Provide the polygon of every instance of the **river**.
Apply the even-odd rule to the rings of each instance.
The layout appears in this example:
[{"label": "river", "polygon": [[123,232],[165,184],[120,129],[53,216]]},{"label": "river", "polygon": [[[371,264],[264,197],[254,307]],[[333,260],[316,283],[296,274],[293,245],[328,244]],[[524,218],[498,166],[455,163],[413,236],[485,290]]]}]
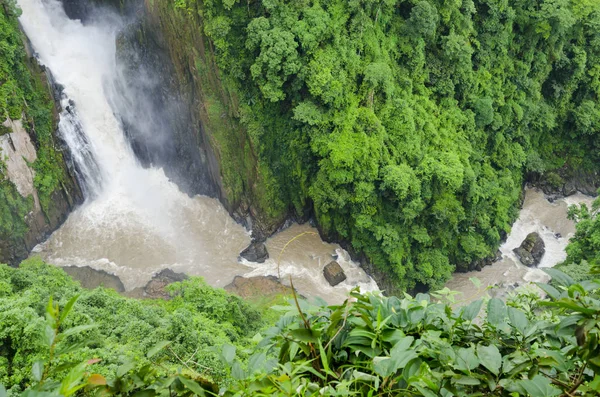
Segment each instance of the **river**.
[{"label": "river", "polygon": [[[141,167],[126,139],[118,115],[119,109],[113,109],[108,93],[114,93],[117,75],[115,38],[122,24],[115,16],[84,25],[66,16],[59,1],[53,0],[17,0],[23,11],[20,21],[41,63],[49,68],[57,82],[64,86],[60,130],[72,153],[77,174],[86,196],[85,201],[50,238],[33,250],[50,263],[60,266],[88,266],[117,275],[128,290],[145,285],[155,273],[165,268],[204,277],[210,285],[224,287],[237,275],[249,276],[281,275],[285,281],[290,274],[299,292],[306,296],[318,296],[331,303],[338,303],[344,300],[349,290],[359,285],[363,291],[378,291],[376,283],[337,245],[323,242],[313,228],[307,225],[294,225],[270,238],[266,243],[272,257],[263,264],[240,261],[238,255],[250,242],[250,233],[234,221],[217,200],[200,195],[189,197],[167,178],[162,169]],[[486,292],[475,287],[468,279],[475,276],[486,286],[502,282],[504,289],[517,282],[544,280],[546,275],[539,269],[529,269],[519,264],[512,252],[530,231],[539,231],[546,244],[546,252],[540,267],[552,266],[564,259],[564,247],[575,226],[566,217],[567,204],[591,201],[588,197],[580,195],[550,203],[538,192],[528,190],[520,217],[502,248],[503,260],[479,272],[455,275],[446,287],[462,292],[462,299],[471,299]],[[324,280],[322,269],[335,256],[346,272],[348,279],[334,288]]]},{"label": "river", "polygon": [[[239,262],[238,255],[250,242],[250,233],[233,220],[217,200],[203,196],[189,197],[167,178],[161,168],[145,168],[140,165],[124,135],[118,116],[119,109],[112,109],[109,94],[117,91],[113,86],[118,78],[115,39],[121,22],[114,16],[85,25],[77,20],[70,20],[64,12],[61,3],[55,0],[18,0],[23,12],[20,21],[41,63],[49,68],[57,82],[64,86],[63,111],[61,115],[60,132],[73,154],[78,175],[87,199],[48,240],[33,250],[50,263],[60,266],[88,266],[117,275],[128,290],[145,285],[155,273],[165,268],[204,277],[209,284],[219,287],[226,286],[237,275],[259,275],[276,274],[273,258],[263,265]],[[281,276],[285,279],[292,274],[299,292],[306,296],[319,296],[331,303],[341,302],[351,288],[359,284],[363,290],[377,290],[377,285],[355,263],[341,259],[340,264],[346,269],[348,280],[333,288],[322,277],[322,269],[337,251],[347,258],[338,245],[326,244],[313,234],[295,240],[281,257]],[[268,247],[277,257],[279,248],[296,235],[308,231],[308,226],[296,225],[269,240]]]},{"label": "river", "polygon": [[[594,198],[579,193],[568,197],[549,202],[540,190],[527,188],[525,192],[525,197],[519,217],[512,227],[507,239],[500,248],[502,259],[489,266],[485,267],[480,271],[474,271],[466,273],[456,273],[446,285],[449,289],[461,293],[455,297],[459,302],[464,303],[478,298],[487,293],[493,296],[503,296],[513,289],[531,282],[546,282],[550,278],[541,268],[552,267],[566,259],[565,249],[569,239],[575,231],[575,223],[567,218],[567,212],[570,205],[586,204],[590,206]],[[544,239],[545,253],[540,262],[538,268],[530,268],[522,265],[512,250],[518,247],[530,232],[536,232]],[[478,279],[482,285],[476,286],[470,279],[474,277]]]}]

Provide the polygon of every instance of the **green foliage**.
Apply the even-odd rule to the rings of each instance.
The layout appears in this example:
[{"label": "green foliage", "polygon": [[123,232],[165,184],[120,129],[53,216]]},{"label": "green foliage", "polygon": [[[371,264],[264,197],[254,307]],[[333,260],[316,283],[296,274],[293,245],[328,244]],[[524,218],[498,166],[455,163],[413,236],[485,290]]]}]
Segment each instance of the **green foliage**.
[{"label": "green foliage", "polygon": [[[64,162],[61,153],[55,150],[55,145],[53,135],[55,127],[53,111],[54,105],[48,87],[42,80],[42,74],[27,58],[23,43],[23,38],[18,26],[17,18],[21,13],[13,0],[1,0],[0,5],[0,124],[8,118],[15,120],[22,119],[24,126],[32,136],[36,145],[37,153],[37,159],[32,166],[36,173],[34,184],[37,190],[43,210],[47,213],[52,205],[52,195],[61,185],[65,178]],[[11,212],[16,215],[21,213],[20,208],[30,201],[22,200],[20,206],[10,206],[11,201],[0,201],[0,212]],[[10,195],[10,188],[2,187],[2,192],[5,196]],[[0,229],[9,227],[8,223],[4,223],[4,219],[0,219]],[[22,227],[15,230],[14,238],[19,238]]]},{"label": "green foliage", "polygon": [[[38,260],[29,260],[19,270],[0,265],[0,384],[9,385],[8,394],[69,396],[75,394],[127,395],[274,396],[461,396],[465,395],[542,397],[565,395],[596,396],[600,388],[600,279],[576,283],[570,276],[552,268],[547,270],[556,286],[537,284],[549,297],[541,299],[538,291],[523,291],[504,300],[484,298],[459,308],[443,300],[446,293],[401,298],[352,292],[349,299],[339,306],[326,306],[323,301],[312,305],[294,296],[289,305],[272,307],[282,314],[274,326],[248,340],[248,331],[255,331],[259,318],[241,301],[194,278],[171,288],[176,297],[169,301],[133,301],[104,290],[83,291],[59,269],[48,266]],[[190,322],[173,330],[173,318],[182,312]],[[223,326],[236,335],[230,340],[218,331]],[[256,342],[254,354],[245,347]],[[214,376],[218,367],[222,376]]]},{"label": "green foliage", "polygon": [[25,216],[29,213],[33,206],[33,201],[31,197],[27,199],[22,197],[12,182],[3,179],[0,183],[0,212],[0,239],[15,239],[22,238],[28,230],[28,226],[25,222]]},{"label": "green foliage", "polygon": [[447,303],[432,301],[429,295],[406,296],[402,299],[352,293],[350,299],[340,306],[313,306],[301,301],[291,306],[279,308],[285,313],[259,345],[265,349],[252,357],[262,364],[266,352],[276,353],[279,362],[266,370],[254,365],[225,395],[246,396],[253,395],[402,396],[520,396],[596,395],[600,388],[600,319],[600,280],[576,284],[565,275],[555,270],[552,275],[558,282],[558,289],[545,285],[540,285],[550,296],[550,300],[541,300],[537,294],[517,295],[506,302],[496,299],[474,301],[465,307],[453,308]]},{"label": "green foliage", "polygon": [[567,253],[567,258],[564,264],[578,264],[583,261],[587,261],[591,267],[600,267],[600,218],[598,215],[600,207],[600,199],[596,199],[590,209],[584,204],[578,206],[571,206],[569,209],[569,217],[577,222],[576,228],[576,232],[566,249]]},{"label": "green foliage", "polygon": [[594,2],[418,1],[296,1],[266,0],[253,2],[185,0],[175,7],[198,12],[204,33],[211,39],[226,89],[239,95],[240,119],[258,156],[256,168],[268,187],[259,205],[264,210],[273,202],[279,215],[287,208],[314,213],[323,231],[331,238],[344,239],[395,280],[399,288],[440,287],[453,270],[493,253],[514,219],[524,171],[547,172],[564,163],[596,169],[599,158],[597,98],[600,91],[600,41],[597,36],[600,11]]},{"label": "green foliage", "polygon": [[[0,265],[0,384],[4,384],[13,394],[41,381],[37,375],[41,360],[43,364],[44,379],[51,376],[53,382],[66,379],[74,368],[77,374],[94,372],[108,379],[119,378],[130,372],[126,381],[122,379],[110,387],[133,387],[133,374],[145,371],[141,378],[149,382],[164,376],[177,375],[177,368],[183,366],[190,377],[212,382],[223,379],[228,374],[215,347],[228,343],[242,347],[249,343],[245,337],[263,325],[260,314],[239,298],[209,287],[200,279],[194,278],[170,287],[175,299],[164,301],[126,299],[110,289],[83,290],[60,269],[44,264],[41,260],[33,258],[22,263],[18,269]],[[53,318],[61,311],[60,321],[49,322],[46,304],[51,298]],[[160,349],[153,349],[166,339],[171,342]],[[97,360],[92,363],[81,366],[82,360]],[[72,312],[66,317],[68,307]],[[51,335],[53,343],[47,343]]]}]

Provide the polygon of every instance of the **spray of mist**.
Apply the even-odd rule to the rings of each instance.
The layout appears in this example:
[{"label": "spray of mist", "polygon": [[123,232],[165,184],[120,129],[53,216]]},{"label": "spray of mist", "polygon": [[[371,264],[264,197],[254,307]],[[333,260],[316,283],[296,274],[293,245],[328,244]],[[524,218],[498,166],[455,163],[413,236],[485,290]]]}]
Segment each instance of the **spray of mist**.
[{"label": "spray of mist", "polygon": [[[127,25],[113,15],[99,12],[85,24],[67,17],[60,3],[55,0],[18,0],[23,12],[20,21],[34,48],[41,63],[48,67],[56,81],[64,87],[63,110],[60,123],[60,133],[69,146],[78,176],[83,183],[87,198],[84,204],[70,215],[64,225],[36,249],[48,262],[62,266],[87,266],[108,271],[119,276],[128,289],[144,285],[156,271],[166,267],[192,274],[204,276],[212,285],[223,286],[236,276],[253,270],[237,261],[238,254],[250,241],[249,233],[233,221],[218,201],[204,196],[189,197],[167,178],[162,168],[141,166],[126,138],[121,120],[126,120],[147,135],[143,140],[151,146],[161,142],[161,122],[154,112],[156,101],[145,101],[136,94],[140,88],[156,87],[156,80],[142,69],[134,81],[117,63],[116,42],[120,33]],[[337,295],[341,298],[357,281],[352,279],[333,289],[322,278],[307,283],[306,294]],[[172,105],[166,102],[162,107],[168,111]],[[361,271],[357,279],[364,280],[366,275]],[[319,275],[319,270],[315,269],[309,276]],[[170,101],[164,95],[161,101]]]}]

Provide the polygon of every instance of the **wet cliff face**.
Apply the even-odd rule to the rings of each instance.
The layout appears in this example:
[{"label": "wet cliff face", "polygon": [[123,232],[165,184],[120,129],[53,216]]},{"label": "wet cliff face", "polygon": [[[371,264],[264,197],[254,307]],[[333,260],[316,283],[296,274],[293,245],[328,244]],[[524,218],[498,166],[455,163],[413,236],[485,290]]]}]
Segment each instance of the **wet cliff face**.
[{"label": "wet cliff face", "polygon": [[216,186],[218,182],[210,172],[209,155],[210,145],[202,133],[201,124],[195,119],[189,109],[189,103],[194,100],[180,90],[173,65],[170,61],[167,46],[160,34],[150,26],[145,18],[126,27],[119,36],[117,44],[117,65],[119,69],[119,77],[114,86],[113,106],[120,118],[129,141],[136,155],[145,166],[155,166],[162,167],[169,178],[175,182],[183,191],[191,195],[202,194],[214,197],[218,195]]},{"label": "wet cliff face", "polygon": [[30,49],[26,46],[23,50],[24,58],[19,60],[27,68],[21,71],[29,81],[27,96],[30,102],[23,110],[19,119],[8,117],[1,121],[0,148],[0,189],[3,200],[0,204],[0,262],[15,265],[28,256],[32,248],[43,240],[63,223],[73,208],[82,201],[82,194],[70,165],[68,148],[61,140],[58,134],[58,123],[60,87],[54,85],[51,78],[32,56]]},{"label": "wet cliff face", "polygon": [[158,29],[150,23],[142,1],[80,1],[64,0],[63,5],[68,16],[72,19],[79,19],[85,22],[100,18],[110,18],[110,14],[115,12],[124,16],[125,24],[118,35],[116,64],[119,72],[116,79],[106,84],[112,106],[137,157],[144,166],[162,167],[168,177],[176,183],[181,190],[191,195],[202,194],[214,197],[218,195],[216,186],[218,178],[210,173],[209,154],[207,150],[210,146],[201,132],[201,127],[188,106],[194,99],[181,90],[164,40]]},{"label": "wet cliff face", "polygon": [[263,195],[269,188],[269,182],[258,161],[247,132],[240,122],[241,117],[236,91],[229,89],[227,82],[222,80],[214,60],[212,44],[204,35],[201,17],[186,14],[174,8],[171,2],[134,0],[124,1],[102,0],[86,2],[71,0],[62,0],[68,16],[85,21],[98,15],[93,8],[99,4],[126,16],[129,23],[119,34],[117,62],[122,74],[114,88],[113,107],[119,116],[136,155],[145,165],[163,167],[167,176],[188,194],[202,194],[217,197],[237,220],[252,228],[256,237],[262,239],[276,231],[289,214],[286,208],[274,210],[275,206]]}]

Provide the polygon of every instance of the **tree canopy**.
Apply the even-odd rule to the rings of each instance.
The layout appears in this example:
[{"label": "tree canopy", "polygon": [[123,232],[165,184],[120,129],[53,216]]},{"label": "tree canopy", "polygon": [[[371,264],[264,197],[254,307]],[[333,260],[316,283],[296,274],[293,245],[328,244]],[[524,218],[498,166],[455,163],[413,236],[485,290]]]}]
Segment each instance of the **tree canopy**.
[{"label": "tree canopy", "polygon": [[265,0],[252,2],[183,0],[177,3],[190,14],[198,13],[205,33],[212,41],[221,72],[240,95],[242,120],[260,157],[261,169],[276,181],[270,194],[300,214],[314,214],[326,237],[347,241],[406,290],[418,287],[440,287],[455,268],[463,269],[494,251],[514,220],[525,171],[543,172],[565,166],[587,169],[597,168],[600,146],[597,101],[600,90],[600,10],[596,2],[559,0],[531,1],[340,0],[300,1]]}]

